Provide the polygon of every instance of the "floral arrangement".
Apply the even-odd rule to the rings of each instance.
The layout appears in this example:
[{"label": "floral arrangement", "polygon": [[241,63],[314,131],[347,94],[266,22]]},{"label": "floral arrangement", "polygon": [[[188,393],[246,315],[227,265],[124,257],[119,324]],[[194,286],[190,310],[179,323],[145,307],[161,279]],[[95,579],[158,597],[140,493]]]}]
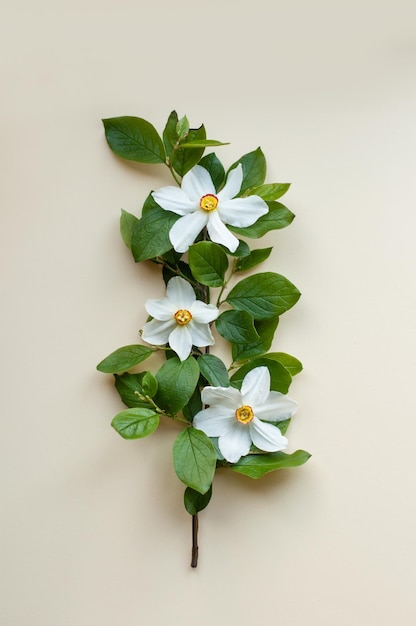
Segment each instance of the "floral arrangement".
[{"label": "floral arrangement", "polygon": [[[196,567],[198,558],[198,514],[210,502],[215,471],[224,468],[257,479],[274,470],[302,465],[311,455],[303,450],[285,453],[288,443],[285,433],[298,405],[287,394],[293,376],[301,371],[302,365],[293,355],[270,351],[280,315],[295,305],[301,295],[298,289],[284,276],[273,272],[247,273],[270,256],[272,247],[251,249],[245,239],[258,239],[271,230],[285,228],[295,219],[293,213],[277,200],[287,192],[290,185],[285,183],[266,183],[266,160],[260,148],[244,155],[226,171],[214,151],[204,155],[205,150],[227,144],[206,138],[206,127],[190,128],[187,116],[180,118],[174,110],[170,115],[161,137],[151,123],[139,117],[120,117],[103,120],[107,142],[113,152],[123,159],[168,167],[176,184],[151,192],[145,200],[140,218],[121,210],[121,234],[135,261],[157,264],[161,270],[160,298],[147,300],[140,335],[142,342],[118,348],[97,365],[98,371],[114,374],[116,389],[127,408],[114,417],[111,425],[125,439],[143,438],[156,431],[161,418],[173,419],[181,428],[173,446],[173,464],[177,476],[186,486],[184,497],[185,508],[192,517],[192,567]],[[209,349],[217,343],[212,330],[213,325],[217,335],[229,343],[231,356],[227,365]],[[162,353],[166,359],[156,373],[136,367],[157,352]]]}]

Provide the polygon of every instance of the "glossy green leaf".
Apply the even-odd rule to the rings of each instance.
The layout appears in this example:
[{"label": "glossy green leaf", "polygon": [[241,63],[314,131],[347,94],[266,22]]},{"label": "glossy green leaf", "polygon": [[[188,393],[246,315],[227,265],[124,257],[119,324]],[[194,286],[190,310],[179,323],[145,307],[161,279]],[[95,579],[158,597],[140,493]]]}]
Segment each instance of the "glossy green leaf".
[{"label": "glossy green leaf", "polygon": [[285,353],[279,352],[274,352],[266,354],[268,358],[278,361],[287,369],[292,376],[294,376],[302,371],[303,367],[301,362],[293,356]]},{"label": "glossy green leaf", "polygon": [[165,128],[163,132],[163,140],[166,152],[167,157],[170,158],[172,152],[179,139],[177,130],[178,126],[178,116],[176,111],[172,111],[167,121]]},{"label": "glossy green leaf", "polygon": [[192,427],[183,430],[175,440],[173,448],[173,455],[175,471],[179,479],[186,485],[204,495],[210,489],[214,476],[216,465],[216,454],[212,443],[205,433]]},{"label": "glossy green leaf", "polygon": [[154,399],[157,405],[172,416],[176,415],[188,402],[192,396],[198,382],[200,371],[196,360],[190,355],[186,360],[181,362],[177,357],[171,358],[164,363],[157,373],[156,377],[158,384],[158,390]]},{"label": "glossy green leaf", "polygon": [[131,250],[131,242],[134,229],[138,223],[139,219],[135,216],[122,209],[121,211],[120,224],[120,232],[123,240],[127,247]]},{"label": "glossy green leaf", "polygon": [[124,404],[129,407],[133,407],[152,408],[152,404],[148,401],[144,399],[144,393],[142,385],[142,381],[144,376],[144,372],[138,373],[125,373],[121,375],[115,374],[115,386]]},{"label": "glossy green leaf", "polygon": [[212,496],[212,485],[205,494],[202,494],[189,487],[185,488],[184,499],[184,504],[187,511],[190,515],[195,515],[201,511],[206,508],[209,503]]},{"label": "glossy green leaf", "polygon": [[283,196],[287,192],[290,187],[290,183],[276,183],[272,184],[265,184],[255,187],[251,188],[247,191],[245,195],[256,195],[260,197],[266,201],[274,201]]},{"label": "glossy green leaf", "polygon": [[207,139],[203,140],[197,140],[189,141],[185,143],[181,143],[181,148],[187,148],[185,149],[194,148],[217,147],[220,146],[229,145],[229,142],[226,143],[215,140],[212,140]]},{"label": "glossy green leaf", "polygon": [[151,434],[159,426],[159,416],[155,411],[145,408],[129,408],[116,415],[112,421],[111,425],[124,439],[132,439],[143,438]]},{"label": "glossy green leaf", "polygon": [[206,169],[210,175],[216,190],[218,191],[223,185],[225,180],[225,171],[223,165],[214,153],[210,153],[202,158],[198,164]]},{"label": "glossy green leaf", "polygon": [[237,161],[230,167],[229,172],[241,163],[243,170],[243,180],[239,195],[243,195],[246,190],[260,185],[264,182],[266,175],[266,163],[264,155],[260,147],[256,149],[256,150],[246,154]]},{"label": "glossy green leaf", "polygon": [[229,387],[230,385],[228,373],[227,369],[223,361],[214,355],[210,354],[204,354],[198,358],[198,362],[202,376],[206,379],[209,385],[217,387]]},{"label": "glossy green leaf", "polygon": [[240,390],[244,378],[248,372],[257,367],[266,366],[270,373],[270,389],[281,393],[286,394],[291,384],[292,378],[287,369],[280,363],[264,356],[265,357],[256,357],[246,363],[233,374],[230,380],[232,385]]},{"label": "glossy green leaf", "polygon": [[156,130],[152,124],[141,118],[129,116],[110,118],[103,120],[107,142],[114,153],[125,159],[145,163],[164,163],[166,158],[163,143]]},{"label": "glossy green leaf", "polygon": [[249,255],[239,259],[236,265],[236,271],[246,271],[256,266],[261,263],[269,257],[273,247],[263,249],[258,249],[251,251]]},{"label": "glossy green leaf", "polygon": [[254,323],[255,328],[260,338],[256,342],[241,344],[234,344],[232,347],[232,353],[233,361],[236,362],[243,361],[260,355],[264,355],[270,349],[274,336],[277,327],[280,319],[276,316],[267,320],[256,320]]},{"label": "glossy green leaf", "polygon": [[185,114],[177,123],[176,126],[176,132],[180,141],[184,139],[188,134],[190,129],[188,119]]},{"label": "glossy green leaf", "polygon": [[261,237],[269,231],[286,227],[292,222],[295,216],[292,212],[283,205],[277,202],[266,202],[269,208],[269,212],[261,217],[252,225],[244,228],[239,228],[228,225],[229,229],[236,233],[249,238],[257,238]]},{"label": "glossy green leaf", "polygon": [[148,358],[153,353],[153,349],[140,345],[129,345],[120,348],[113,352],[109,355],[96,366],[98,370],[105,373],[118,373],[128,370]]},{"label": "glossy green leaf", "polygon": [[219,287],[223,285],[224,281],[224,275],[228,268],[228,261],[227,256],[221,247],[213,242],[202,241],[191,246],[188,253],[189,263],[192,273],[196,280],[205,285],[213,287]]},{"label": "glossy green leaf", "polygon": [[172,248],[172,244],[169,238],[169,232],[173,225],[179,218],[179,216],[171,212],[164,210],[156,205],[153,209],[146,211],[136,225],[133,232],[131,244],[132,253],[136,262],[138,262],[160,256],[164,254]]},{"label": "glossy green leaf", "polygon": [[153,398],[157,392],[158,388],[158,383],[156,379],[150,371],[145,371],[142,381],[142,386],[144,395],[150,398]]},{"label": "glossy green leaf", "polygon": [[[171,164],[174,169],[180,176],[184,176],[194,165],[196,165],[201,158],[204,152],[204,147],[183,148],[179,147],[171,152],[170,158]],[[187,138],[188,142],[204,140],[206,139],[206,133],[204,125],[197,129],[190,129]]]},{"label": "glossy green leaf", "polygon": [[266,272],[250,276],[237,283],[228,296],[226,300],[230,305],[239,310],[246,310],[255,320],[268,319],[274,316],[280,315],[292,307],[299,299],[300,293],[296,287],[282,275],[271,272]]},{"label": "glossy green leaf", "polygon": [[243,344],[257,341],[259,337],[254,325],[254,321],[250,314],[245,311],[233,310],[226,310],[216,320],[216,326],[218,333],[228,341],[232,343]]},{"label": "glossy green leaf", "polygon": [[260,478],[266,474],[273,471],[284,468],[289,468],[299,466],[307,462],[311,455],[307,452],[302,450],[298,450],[291,454],[287,454],[283,452],[277,452],[264,454],[248,455],[242,458],[235,464],[230,467],[234,471],[246,475],[254,479]]}]

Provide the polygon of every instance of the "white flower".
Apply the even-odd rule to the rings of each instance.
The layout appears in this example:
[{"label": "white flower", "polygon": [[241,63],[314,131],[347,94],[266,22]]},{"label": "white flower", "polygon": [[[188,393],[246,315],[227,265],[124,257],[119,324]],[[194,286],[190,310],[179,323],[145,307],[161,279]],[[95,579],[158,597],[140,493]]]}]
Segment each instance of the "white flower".
[{"label": "white flower", "polygon": [[174,277],[167,283],[166,298],[148,300],[145,304],[146,310],[154,319],[144,325],[142,336],[145,342],[155,345],[164,345],[168,343],[177,354],[182,362],[189,356],[193,345],[200,347],[213,345],[214,341],[209,324],[218,317],[219,311],[214,305],[209,305],[197,300],[191,285],[181,277]]},{"label": "white flower", "polygon": [[206,227],[211,240],[223,245],[233,252],[237,249],[239,241],[226,227],[225,223],[237,227],[246,227],[251,225],[268,212],[268,207],[265,201],[258,196],[254,195],[243,198],[234,198],[240,191],[243,178],[242,164],[240,164],[229,173],[225,187],[217,193],[209,173],[206,169],[201,166],[195,165],[183,178],[181,188],[171,186],[163,187],[152,194],[158,205],[164,209],[182,216],[172,227],[169,234],[172,245],[177,252],[186,252],[203,228]]},{"label": "white flower", "polygon": [[220,450],[226,460],[232,463],[237,463],[241,456],[248,455],[252,443],[259,449],[268,452],[279,451],[287,448],[287,440],[281,433],[278,427],[268,422],[275,422],[284,420],[293,416],[297,408],[297,403],[288,397],[276,391],[270,391],[270,374],[267,367],[262,366],[252,369],[245,377],[240,391],[232,387],[205,387],[202,391],[201,396],[202,402],[211,406],[202,410],[195,415],[193,422],[194,427],[204,432],[210,437],[219,437],[218,444]]}]

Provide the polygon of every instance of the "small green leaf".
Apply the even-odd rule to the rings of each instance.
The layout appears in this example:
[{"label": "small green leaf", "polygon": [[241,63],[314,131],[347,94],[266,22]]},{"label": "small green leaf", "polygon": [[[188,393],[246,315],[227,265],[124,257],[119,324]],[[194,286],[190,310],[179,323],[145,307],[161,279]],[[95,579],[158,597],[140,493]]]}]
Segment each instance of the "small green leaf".
[{"label": "small green leaf", "polygon": [[243,170],[243,180],[239,195],[243,195],[248,189],[261,185],[264,181],[266,176],[266,163],[264,155],[260,147],[256,149],[256,150],[246,154],[233,164],[230,168],[228,173],[231,171],[241,163]]},{"label": "small green leaf", "polygon": [[159,426],[159,415],[152,410],[144,408],[131,408],[123,411],[114,417],[111,424],[114,429],[125,439],[132,439],[143,438],[151,434]]},{"label": "small green leaf", "polygon": [[275,332],[279,322],[279,318],[277,316],[267,320],[256,320],[254,323],[255,328],[259,336],[258,340],[252,343],[240,344],[234,344],[232,347],[232,356],[234,362],[244,361],[253,357],[265,354],[271,346]]},{"label": "small green leaf", "polygon": [[224,281],[224,275],[228,268],[228,261],[227,256],[221,247],[213,242],[202,241],[191,246],[188,253],[189,259],[189,263],[192,273],[196,280],[205,285],[213,287],[219,287],[223,285]]},{"label": "small green leaf", "polygon": [[160,256],[169,251],[172,247],[169,237],[169,232],[173,225],[179,218],[179,216],[171,212],[164,210],[156,205],[153,209],[146,211],[136,225],[132,235],[131,248],[135,261],[138,262]]},{"label": "small green leaf", "polygon": [[187,511],[190,515],[195,515],[207,507],[212,496],[212,485],[205,494],[202,494],[189,487],[185,488],[184,499],[184,504]]},{"label": "small green leaf", "polygon": [[214,476],[216,465],[216,454],[212,443],[205,433],[192,427],[183,430],[175,440],[173,448],[173,455],[175,471],[178,477],[183,483],[202,494],[204,494],[210,489]]},{"label": "small green leaf", "polygon": [[179,138],[179,140],[182,140],[188,135],[189,131],[189,122],[185,114],[177,123],[176,126],[176,133]]},{"label": "small green leaf", "polygon": [[228,143],[224,143],[216,140],[210,140],[206,139],[204,140],[197,140],[189,141],[185,143],[181,143],[181,148],[196,148],[215,147],[220,146],[229,145],[229,141]]},{"label": "small green leaf", "polygon": [[270,272],[266,272],[250,276],[237,283],[228,296],[226,300],[230,305],[239,310],[245,310],[255,319],[269,319],[277,315],[280,315],[292,307],[299,299],[300,293],[296,287],[282,275]]},{"label": "small green leaf", "polygon": [[150,371],[145,371],[142,381],[142,386],[144,395],[152,399],[156,394],[158,389],[158,383],[156,379]]},{"label": "small green leaf", "polygon": [[266,366],[270,373],[270,389],[281,393],[286,394],[291,384],[292,378],[287,369],[280,363],[271,359],[270,360],[267,356],[254,358],[245,364],[234,373],[230,380],[233,387],[240,389],[244,378],[248,372],[257,367]]},{"label": "small green leaf", "polygon": [[260,197],[266,201],[272,201],[276,200],[281,197],[287,192],[290,187],[290,183],[276,183],[272,184],[266,184],[255,187],[248,189],[245,195],[256,195]]},{"label": "small green leaf", "polygon": [[225,171],[223,165],[214,153],[210,153],[202,158],[198,164],[206,169],[210,175],[217,192],[221,188],[224,183],[225,179]]},{"label": "small green leaf", "polygon": [[129,345],[120,348],[113,352],[97,365],[97,370],[98,370],[104,373],[119,373],[130,369],[147,358],[153,353],[153,349],[140,345]]},{"label": "small green leaf", "polygon": [[156,130],[152,124],[141,118],[129,116],[111,118],[103,120],[107,142],[114,153],[125,159],[145,163],[164,163],[166,158],[163,143]]},{"label": "small green leaf", "polygon": [[236,267],[236,271],[246,271],[257,265],[261,263],[269,257],[271,252],[273,248],[271,246],[270,248],[260,249],[253,250],[249,255],[238,260]]},{"label": "small green leaf", "polygon": [[289,468],[299,466],[305,463],[311,456],[308,452],[302,450],[298,450],[291,454],[287,454],[282,452],[277,452],[258,455],[248,455],[242,458],[235,464],[231,466],[231,469],[238,473],[246,475],[254,479],[260,478],[269,472],[284,468]]},{"label": "small green leaf", "polygon": [[[204,152],[204,147],[196,147],[184,149],[180,146],[177,149],[173,150],[170,156],[171,165],[178,174],[183,177],[194,165],[196,165],[201,158]],[[204,125],[197,129],[190,129],[187,137],[188,142],[206,139],[206,133]]]},{"label": "small green leaf", "polygon": [[274,352],[266,354],[268,358],[278,361],[287,369],[292,376],[294,376],[302,371],[303,367],[301,362],[293,356],[285,353],[279,352]]},{"label": "small green leaf", "polygon": [[171,358],[164,363],[157,373],[156,377],[158,384],[158,390],[155,399],[156,404],[172,416],[176,415],[189,401],[193,394],[199,378],[200,371],[196,360],[190,355],[186,360],[181,361],[176,357]]},{"label": "small green leaf", "polygon": [[167,121],[165,128],[163,132],[163,140],[166,152],[168,159],[170,157],[175,145],[179,141],[179,137],[177,132],[178,118],[176,111],[172,111]]},{"label": "small green leaf", "polygon": [[120,230],[122,238],[127,247],[131,250],[131,242],[134,229],[138,223],[139,219],[135,216],[122,209],[121,211],[120,224]]},{"label": "small green leaf", "polygon": [[124,404],[129,407],[133,407],[152,408],[151,403],[144,399],[144,392],[142,386],[142,381],[144,376],[144,372],[138,373],[125,373],[121,375],[115,374],[115,386]]},{"label": "small green leaf", "polygon": [[222,313],[216,320],[216,326],[218,333],[228,341],[232,343],[241,344],[258,341],[259,337],[254,325],[254,321],[250,314],[245,311],[229,310]]},{"label": "small green leaf", "polygon": [[202,376],[206,379],[209,385],[217,387],[229,387],[230,385],[229,378],[226,366],[219,358],[214,355],[208,354],[204,354],[198,358],[198,362]]},{"label": "small green leaf", "polygon": [[250,249],[248,245],[245,241],[241,240],[239,240],[239,244],[236,250],[233,252],[223,246],[221,246],[224,251],[226,252],[226,254],[236,258],[240,258],[248,256],[250,253]]},{"label": "small green leaf", "polygon": [[244,228],[240,228],[229,226],[229,229],[236,233],[249,238],[259,238],[271,230],[280,229],[289,225],[295,217],[293,213],[283,205],[277,202],[266,202],[269,208],[269,212],[261,217],[252,225]]}]

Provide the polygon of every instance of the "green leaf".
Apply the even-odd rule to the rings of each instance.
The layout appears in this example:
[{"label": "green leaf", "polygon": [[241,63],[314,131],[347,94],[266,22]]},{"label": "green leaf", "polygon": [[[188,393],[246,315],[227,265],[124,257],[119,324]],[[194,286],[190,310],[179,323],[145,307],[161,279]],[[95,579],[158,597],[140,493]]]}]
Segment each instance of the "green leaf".
[{"label": "green leaf", "polygon": [[192,273],[196,280],[205,285],[212,287],[221,287],[224,283],[224,275],[228,268],[228,261],[227,256],[221,247],[213,242],[203,241],[190,246],[188,254],[189,258],[189,263]]},{"label": "green leaf", "polygon": [[[197,147],[185,149],[180,147],[173,151],[172,152],[170,158],[171,164],[175,171],[182,177],[195,165],[196,165],[201,158],[204,152],[204,147]],[[189,142],[199,140],[206,140],[206,133],[204,125],[197,129],[190,129],[187,138]]]},{"label": "green leaf", "polygon": [[202,494],[189,487],[185,488],[184,499],[184,504],[187,511],[190,515],[195,515],[207,507],[212,496],[212,484],[205,494]]},{"label": "green leaf", "polygon": [[276,183],[272,184],[266,184],[255,187],[248,189],[245,195],[256,195],[260,197],[266,201],[272,201],[276,200],[281,197],[287,192],[290,187],[290,183]]},{"label": "green leaf", "polygon": [[232,343],[244,343],[254,342],[260,338],[255,328],[253,319],[250,314],[244,311],[233,310],[229,310],[222,313],[216,320],[216,326],[218,333],[228,341]]},{"label": "green leaf", "polygon": [[246,310],[255,320],[268,319],[277,315],[280,315],[292,307],[298,300],[300,296],[300,292],[293,284],[280,274],[270,272],[266,272],[250,276],[237,283],[228,296],[226,300],[230,305],[239,310]]},{"label": "green leaf", "polygon": [[189,131],[189,123],[188,119],[185,114],[177,123],[176,126],[176,132],[179,138],[179,140],[182,140],[188,135]]},{"label": "green leaf", "polygon": [[144,376],[144,372],[138,373],[125,373],[121,375],[115,374],[115,386],[122,400],[126,406],[131,407],[153,408],[152,404],[143,398],[144,394],[142,386],[142,381]]},{"label": "green leaf", "polygon": [[173,455],[175,471],[178,477],[183,483],[202,494],[205,494],[211,486],[215,471],[216,465],[216,454],[212,443],[205,433],[192,427],[188,427],[175,440],[173,448]]},{"label": "green leaf", "polygon": [[192,423],[194,417],[198,412],[202,410],[202,404],[200,391],[197,385],[195,390],[188,403],[183,407],[182,412],[186,420],[190,423]]},{"label": "green leaf", "polygon": [[190,355],[186,360],[181,362],[177,357],[171,358],[163,364],[157,373],[156,377],[158,384],[158,390],[155,399],[156,404],[172,416],[176,415],[188,402],[192,396],[198,382],[200,371],[196,360]]},{"label": "green leaf", "polygon": [[283,205],[277,202],[266,202],[269,208],[269,212],[258,219],[253,225],[243,228],[234,227],[229,225],[229,229],[236,233],[249,238],[259,238],[271,230],[284,228],[292,222],[295,216],[292,212]]},{"label": "green leaf", "polygon": [[129,345],[120,348],[113,352],[97,365],[97,370],[106,373],[116,373],[128,370],[146,359],[153,353],[153,349],[140,345]]},{"label": "green leaf", "polygon": [[267,356],[254,358],[245,364],[234,373],[230,380],[233,387],[240,389],[244,378],[248,372],[257,367],[265,366],[269,369],[270,375],[270,389],[281,393],[286,394],[291,384],[292,378],[287,369],[280,363],[271,359],[268,359]]},{"label": "green leaf", "polygon": [[241,240],[239,240],[239,244],[236,250],[233,252],[223,246],[221,246],[225,252],[229,255],[233,257],[239,258],[248,256],[250,253],[250,249],[248,245],[245,241]]},{"label": "green leaf", "polygon": [[166,156],[162,141],[153,125],[147,121],[141,118],[128,116],[122,117],[103,119],[107,142],[114,153],[125,159],[145,163],[165,163]]},{"label": "green leaf", "polygon": [[158,384],[156,379],[150,371],[144,373],[142,381],[142,386],[144,395],[150,397],[148,398],[153,398],[157,392],[158,388]]},{"label": "green leaf", "polygon": [[243,170],[243,180],[239,195],[243,195],[248,189],[261,185],[264,181],[266,176],[266,163],[264,155],[260,147],[256,149],[256,150],[246,154],[233,164],[230,168],[228,173],[231,171],[241,163]]},{"label": "green leaf", "polygon": [[123,411],[114,417],[111,423],[112,427],[125,439],[132,439],[143,438],[151,434],[159,426],[159,415],[152,410],[144,408],[131,408]]},{"label": "green leaf", "polygon": [[253,357],[265,354],[269,349],[272,343],[275,331],[279,322],[279,317],[276,316],[268,320],[256,320],[254,323],[255,328],[260,338],[255,342],[243,344],[234,344],[232,347],[232,356],[234,362],[243,361]]},{"label": "green leaf", "polygon": [[189,141],[185,143],[181,143],[181,148],[196,148],[215,147],[220,146],[229,145],[229,142],[226,143],[215,140],[212,140],[207,139],[203,140],[197,140]]},{"label": "green leaf", "polygon": [[131,244],[132,251],[135,261],[138,262],[160,256],[164,254],[172,248],[172,244],[169,238],[169,232],[175,222],[179,219],[179,215],[166,211],[156,205],[153,209],[146,211],[136,225],[133,234]]},{"label": "green leaf", "polygon": [[163,132],[163,140],[166,152],[168,158],[170,158],[172,152],[176,144],[179,140],[177,129],[178,123],[178,116],[176,111],[172,111],[167,121],[165,128]]},{"label": "green leaf", "polygon": [[198,358],[198,362],[202,376],[206,379],[210,386],[229,387],[230,385],[228,373],[225,365],[219,358],[214,355],[208,354],[204,354]]},{"label": "green leaf", "polygon": [[284,353],[278,352],[267,353],[267,357],[273,360],[279,361],[289,372],[293,376],[301,372],[303,368],[302,363],[298,359],[291,355]]},{"label": "green leaf", "polygon": [[231,466],[231,469],[238,473],[246,475],[254,479],[260,478],[269,472],[284,468],[296,467],[305,463],[311,456],[308,452],[302,450],[298,450],[291,454],[287,454],[282,452],[277,452],[258,455],[248,455],[242,458],[235,464]]},{"label": "green leaf", "polygon": [[134,229],[138,223],[139,219],[135,216],[122,209],[121,211],[120,224],[120,230],[122,238],[127,247],[131,250],[131,244],[132,236]]},{"label": "green leaf", "polygon": [[224,183],[225,179],[225,171],[223,165],[214,153],[210,153],[202,158],[198,164],[206,169],[210,175],[217,192],[221,188]]},{"label": "green leaf", "polygon": [[273,248],[271,247],[269,248],[252,250],[249,255],[238,260],[236,264],[236,271],[246,271],[257,265],[261,263],[269,257],[271,252]]}]

